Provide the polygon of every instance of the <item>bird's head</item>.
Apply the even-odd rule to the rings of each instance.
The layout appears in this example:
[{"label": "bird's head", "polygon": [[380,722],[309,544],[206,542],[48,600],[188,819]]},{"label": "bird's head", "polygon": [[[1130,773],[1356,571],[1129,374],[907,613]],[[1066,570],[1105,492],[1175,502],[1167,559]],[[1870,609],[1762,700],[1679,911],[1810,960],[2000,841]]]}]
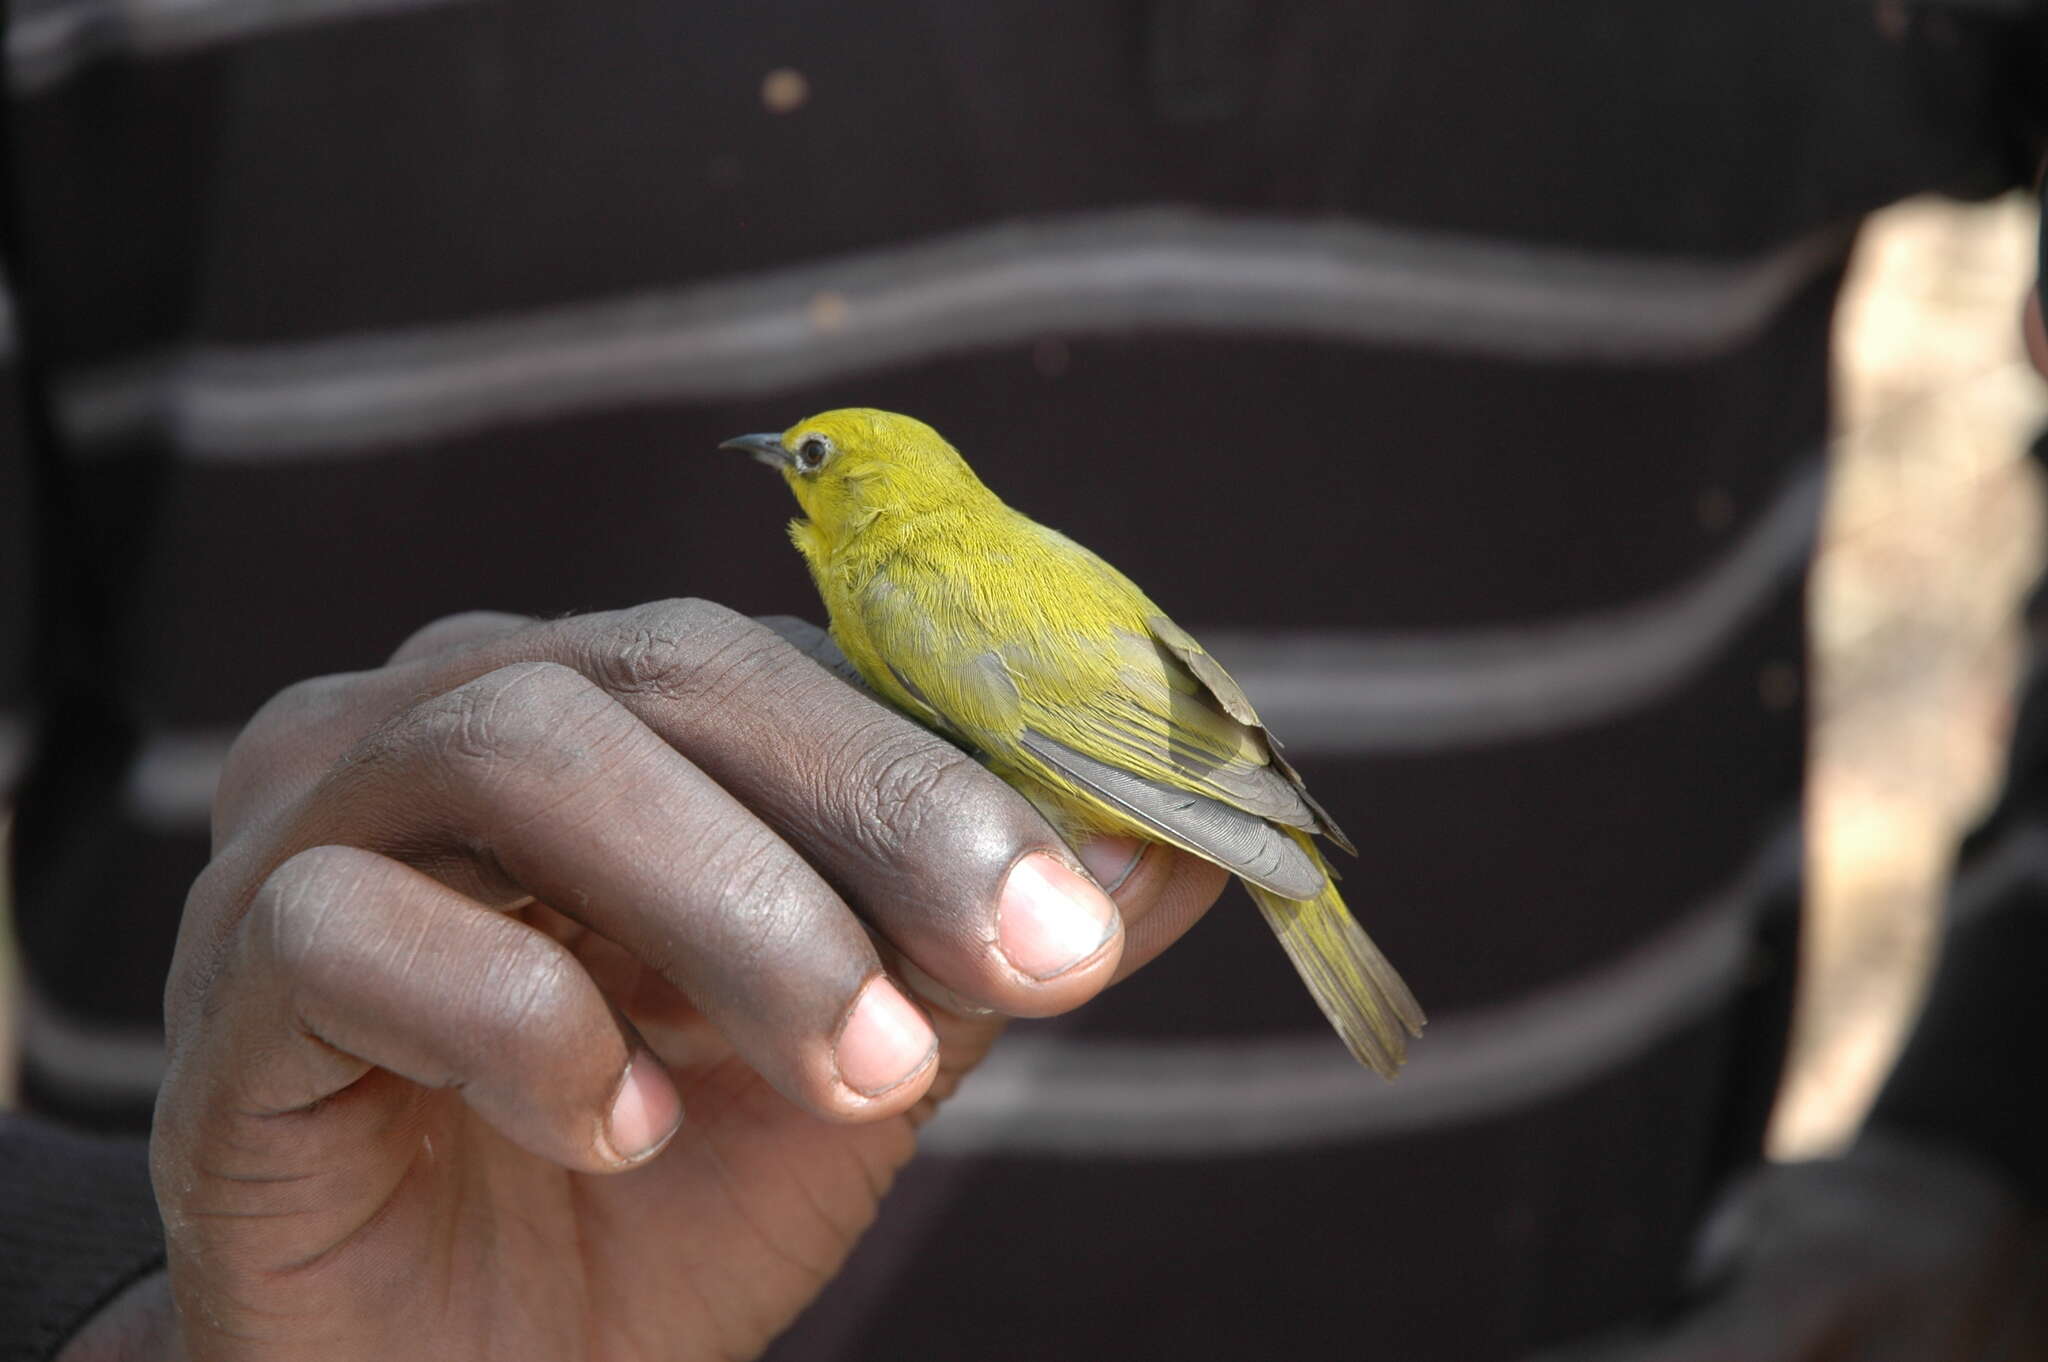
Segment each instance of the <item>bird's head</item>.
[{"label": "bird's head", "polygon": [[853,408],[828,411],[805,419],[783,432],[740,436],[722,443],[720,449],[739,450],[781,471],[815,532],[831,544],[840,542],[880,518],[944,510],[991,496],[955,449],[931,427],[913,418],[875,409]]}]

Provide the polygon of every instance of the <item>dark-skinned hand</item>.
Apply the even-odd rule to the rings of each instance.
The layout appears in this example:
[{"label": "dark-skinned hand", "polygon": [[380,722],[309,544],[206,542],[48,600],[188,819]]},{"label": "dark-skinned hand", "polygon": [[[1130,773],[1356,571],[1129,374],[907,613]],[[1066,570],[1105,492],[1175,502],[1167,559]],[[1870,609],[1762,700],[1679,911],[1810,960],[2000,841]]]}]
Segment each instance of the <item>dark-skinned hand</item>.
[{"label": "dark-skinned hand", "polygon": [[430,625],[380,669],[298,684],[259,712],[232,750],[215,803],[214,857],[190,893],[166,996],[170,1064],[151,1143],[170,1266],[74,1343],[68,1358],[134,1352],[212,1359],[678,1359],[747,1357],[761,1350],[835,1273],[915,1145],[915,1130],[1015,1018],[1067,1011],[1156,955],[1206,911],[1227,878],[1203,861],[1128,843],[1084,848],[1115,905],[1025,801],[963,754],[871,700],[773,631],[713,604],[682,601],[548,622],[475,614]]}]

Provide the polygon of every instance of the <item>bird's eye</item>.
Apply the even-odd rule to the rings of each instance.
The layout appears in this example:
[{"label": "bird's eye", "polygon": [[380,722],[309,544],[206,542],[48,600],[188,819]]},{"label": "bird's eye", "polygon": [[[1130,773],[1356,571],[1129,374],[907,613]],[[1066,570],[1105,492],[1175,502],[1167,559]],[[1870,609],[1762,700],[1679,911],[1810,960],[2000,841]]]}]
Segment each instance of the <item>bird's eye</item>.
[{"label": "bird's eye", "polygon": [[800,471],[809,472],[819,467],[830,452],[831,446],[823,437],[813,435],[803,440],[796,449],[794,456],[795,465]]}]

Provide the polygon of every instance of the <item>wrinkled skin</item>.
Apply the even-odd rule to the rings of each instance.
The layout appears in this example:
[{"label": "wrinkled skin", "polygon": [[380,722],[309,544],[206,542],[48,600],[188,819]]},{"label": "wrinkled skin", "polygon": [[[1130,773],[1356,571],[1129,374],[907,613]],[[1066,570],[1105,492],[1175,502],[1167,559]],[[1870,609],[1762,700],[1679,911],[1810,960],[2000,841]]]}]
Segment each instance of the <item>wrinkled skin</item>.
[{"label": "wrinkled skin", "polygon": [[[382,668],[293,686],[257,715],[232,750],[215,805],[215,856],[190,893],[166,998],[171,1063],[152,1138],[153,1172],[169,1239],[169,1278],[142,1284],[66,1354],[271,1359],[733,1358],[759,1352],[833,1275],[915,1145],[915,1127],[994,1044],[1007,1018],[1071,1009],[1165,948],[1221,892],[1223,872],[1160,848],[1098,846],[1118,867],[1113,912],[1031,807],[968,758],[850,687],[768,628],[701,601],[540,623],[506,615],[464,615],[422,630]],[[1094,897],[1100,942],[1058,973],[1017,968],[1013,934],[1029,915],[1003,894],[1013,866],[1050,863],[1038,880]],[[880,1052],[895,1086],[853,1082],[879,1061],[847,1057],[857,1004],[887,968],[916,991],[929,1025],[899,1003]],[[678,1093],[685,1117],[664,1145]]]}]

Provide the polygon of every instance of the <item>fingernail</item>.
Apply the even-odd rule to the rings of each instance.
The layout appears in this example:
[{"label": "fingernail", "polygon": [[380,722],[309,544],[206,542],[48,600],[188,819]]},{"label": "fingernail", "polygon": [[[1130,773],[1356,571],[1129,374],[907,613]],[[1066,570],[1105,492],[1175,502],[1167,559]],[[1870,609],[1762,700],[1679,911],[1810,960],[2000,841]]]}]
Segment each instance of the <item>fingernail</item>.
[{"label": "fingernail", "polygon": [[1086,842],[1077,849],[1077,854],[1083,865],[1106,891],[1113,892],[1124,883],[1135,869],[1145,849],[1145,844],[1131,837],[1103,837]]},{"label": "fingernail", "polygon": [[918,1010],[885,978],[877,977],[866,986],[845,1022],[834,1055],[841,1080],[852,1090],[869,1097],[877,1097],[901,1085],[920,1072],[933,1057],[938,1039]]},{"label": "fingernail", "polygon": [[998,943],[1015,968],[1036,979],[1052,979],[1096,953],[1112,934],[1116,920],[1116,908],[1099,889],[1049,855],[1041,852],[1026,856],[1012,868],[998,903]]},{"label": "fingernail", "polygon": [[623,1163],[639,1162],[659,1150],[681,1125],[683,1113],[680,1098],[674,1084],[657,1059],[642,1049],[633,1055],[607,1121],[606,1138],[615,1156]]}]

